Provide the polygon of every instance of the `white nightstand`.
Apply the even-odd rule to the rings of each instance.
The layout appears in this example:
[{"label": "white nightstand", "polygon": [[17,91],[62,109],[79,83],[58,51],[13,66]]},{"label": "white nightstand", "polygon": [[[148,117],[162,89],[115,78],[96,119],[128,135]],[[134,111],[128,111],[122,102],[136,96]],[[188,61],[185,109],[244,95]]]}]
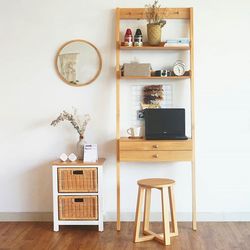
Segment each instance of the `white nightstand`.
[{"label": "white nightstand", "polygon": [[70,162],[64,162],[58,161],[52,162],[53,190],[53,213],[54,231],[59,231],[59,225],[98,225],[99,231],[103,231],[103,172],[103,166],[105,159],[101,158],[95,163],[83,163],[82,161]]}]

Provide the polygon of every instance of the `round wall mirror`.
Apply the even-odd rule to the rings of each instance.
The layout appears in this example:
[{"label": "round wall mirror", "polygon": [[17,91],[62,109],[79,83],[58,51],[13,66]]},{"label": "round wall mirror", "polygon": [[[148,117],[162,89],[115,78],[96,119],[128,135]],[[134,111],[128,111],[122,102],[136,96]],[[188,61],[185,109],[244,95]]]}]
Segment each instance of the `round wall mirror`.
[{"label": "round wall mirror", "polygon": [[57,72],[60,78],[69,85],[77,87],[82,86],[89,84],[95,80],[99,75],[101,71],[102,65],[102,61],[100,53],[96,47],[88,41],[82,40],[72,40],[62,45],[58,51],[56,57],[55,63]]}]

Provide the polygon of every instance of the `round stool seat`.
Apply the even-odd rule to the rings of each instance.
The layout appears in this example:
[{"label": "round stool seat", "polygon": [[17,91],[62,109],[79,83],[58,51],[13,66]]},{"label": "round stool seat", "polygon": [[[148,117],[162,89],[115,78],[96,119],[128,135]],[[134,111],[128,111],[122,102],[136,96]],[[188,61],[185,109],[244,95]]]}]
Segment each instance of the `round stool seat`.
[{"label": "round stool seat", "polygon": [[149,188],[161,188],[165,186],[169,186],[175,183],[175,181],[171,179],[161,178],[151,178],[147,179],[144,179],[140,180],[137,182],[139,186],[141,186]]}]

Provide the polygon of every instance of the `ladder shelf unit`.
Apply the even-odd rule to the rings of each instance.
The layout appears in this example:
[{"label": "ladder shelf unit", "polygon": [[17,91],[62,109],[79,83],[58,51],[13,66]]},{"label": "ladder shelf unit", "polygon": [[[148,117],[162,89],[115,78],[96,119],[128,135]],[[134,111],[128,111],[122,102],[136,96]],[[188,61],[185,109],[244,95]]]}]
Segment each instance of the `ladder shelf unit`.
[{"label": "ladder shelf unit", "polygon": [[[122,20],[142,20],[146,19],[144,8],[116,8],[116,28],[115,32],[116,42],[116,138],[117,162],[116,166],[117,186],[117,230],[121,230],[120,205],[120,162],[163,162],[186,161],[191,162],[192,192],[192,226],[193,230],[197,230],[196,219],[196,193],[195,170],[195,128],[194,105],[194,51],[193,28],[193,8],[161,8],[160,10],[164,19],[183,19],[189,22],[188,28],[189,32],[190,46],[174,46],[164,47],[163,42],[158,46],[151,46],[146,43],[141,47],[126,47],[120,40],[120,24]],[[155,140],[135,139],[131,140],[120,135],[120,83],[122,79],[126,80],[141,79],[149,81],[151,79],[155,80],[174,79],[188,79],[190,84],[191,122],[191,138],[185,141],[171,140]],[[190,54],[190,71],[188,76],[153,77],[127,77],[121,76],[120,67],[120,50],[128,51],[131,50],[142,50],[154,52],[156,50],[165,51],[164,54],[171,50],[180,51],[188,51]]]}]

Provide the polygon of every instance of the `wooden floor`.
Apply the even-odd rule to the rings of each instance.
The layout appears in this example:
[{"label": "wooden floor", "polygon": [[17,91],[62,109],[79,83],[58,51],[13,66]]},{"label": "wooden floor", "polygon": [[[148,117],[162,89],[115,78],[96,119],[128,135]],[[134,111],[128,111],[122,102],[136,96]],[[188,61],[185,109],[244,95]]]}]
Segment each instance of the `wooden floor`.
[{"label": "wooden floor", "polygon": [[[62,249],[72,250],[76,249],[89,250],[117,250],[138,249],[142,250],[147,249],[160,249],[204,250],[202,249],[217,250],[229,250],[233,249],[246,250],[250,250],[250,222],[240,222],[216,223],[210,222],[198,223],[198,231],[194,232],[191,228],[191,223],[178,223],[179,232],[179,236],[171,239],[171,246],[163,246],[159,243],[154,241],[145,242],[136,244],[132,242],[133,228],[133,223],[122,223],[122,228],[121,232],[117,232],[115,228],[115,223],[105,223],[105,231],[101,233],[97,231],[97,227],[93,226],[64,226],[60,228],[60,232],[52,232],[52,223],[40,222],[0,222],[0,249],[21,249],[25,250],[34,249]],[[158,223],[152,223],[151,228],[157,232],[161,232],[162,224]]]}]

